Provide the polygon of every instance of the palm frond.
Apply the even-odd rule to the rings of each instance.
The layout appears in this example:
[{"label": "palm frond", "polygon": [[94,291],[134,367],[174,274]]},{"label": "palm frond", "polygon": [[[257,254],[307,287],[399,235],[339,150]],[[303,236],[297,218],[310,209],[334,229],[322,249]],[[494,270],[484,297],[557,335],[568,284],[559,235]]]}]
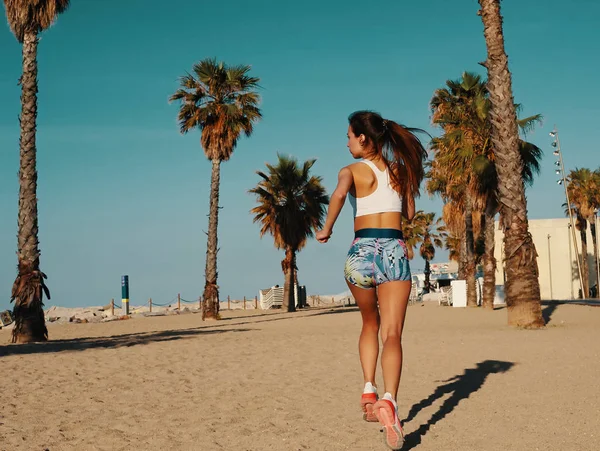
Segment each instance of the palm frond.
[{"label": "palm frond", "polygon": [[59,14],[63,13],[68,8],[70,0],[4,0],[8,22],[10,27],[18,41],[22,43],[26,33],[31,33],[38,34],[51,26]]},{"label": "palm frond", "polygon": [[254,125],[263,117],[259,108],[261,97],[255,90],[258,86],[259,79],[248,75],[251,66],[229,66],[211,57],[194,64],[192,74],[187,74],[180,78],[180,87],[168,100],[181,102],[178,117],[181,133],[187,133],[196,129],[201,130],[201,142],[207,157],[211,159],[228,160],[236,147],[239,137],[243,134],[247,137],[251,136],[254,130]]},{"label": "palm frond", "polygon": [[540,113],[535,115],[524,118],[518,118],[517,121],[519,128],[525,137],[529,132],[534,130],[535,126],[539,124],[542,125],[543,123],[543,117]]},{"label": "palm frond", "polygon": [[323,186],[321,177],[309,174],[316,160],[308,160],[300,166],[294,157],[277,154],[279,162],[275,165],[266,163],[267,172],[258,171],[257,173],[262,179],[257,186],[248,191],[257,196],[258,206],[251,210],[254,215],[254,221],[262,224],[261,236],[269,232],[274,238],[274,243],[277,248],[291,248],[299,251],[305,244],[307,239],[313,236],[314,230],[322,227],[325,214],[325,207],[328,203],[329,199]]}]

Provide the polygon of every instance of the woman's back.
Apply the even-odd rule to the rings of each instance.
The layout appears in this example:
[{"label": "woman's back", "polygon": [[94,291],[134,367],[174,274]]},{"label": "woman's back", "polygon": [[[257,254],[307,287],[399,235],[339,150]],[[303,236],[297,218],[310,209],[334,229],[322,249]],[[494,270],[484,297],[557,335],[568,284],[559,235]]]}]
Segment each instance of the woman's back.
[{"label": "woman's back", "polygon": [[354,230],[365,228],[387,228],[400,229],[402,224],[402,198],[398,192],[391,187],[390,179],[387,166],[384,161],[362,160],[347,167],[353,174],[353,185],[350,191],[350,202],[354,211]]}]

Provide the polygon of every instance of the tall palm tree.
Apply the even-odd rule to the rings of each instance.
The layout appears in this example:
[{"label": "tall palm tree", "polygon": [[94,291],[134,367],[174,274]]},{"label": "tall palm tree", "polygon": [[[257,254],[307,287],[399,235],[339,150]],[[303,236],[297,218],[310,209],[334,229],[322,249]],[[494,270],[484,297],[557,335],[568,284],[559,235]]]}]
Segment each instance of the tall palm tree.
[{"label": "tall palm tree", "polygon": [[504,46],[500,0],[478,0],[481,7],[479,14],[482,18],[487,50],[487,59],[483,64],[489,74],[487,86],[490,96],[491,139],[495,152],[498,177],[498,199],[500,206],[500,221],[504,234],[504,257],[506,272],[505,297],[506,297],[509,325],[530,328],[540,328],[546,326],[541,311],[539,276],[536,249],[528,227],[527,208],[524,183],[521,176],[523,164],[519,154],[519,134],[517,124],[516,108],[513,99],[511,75],[508,68],[508,59]]},{"label": "tall palm tree", "polygon": [[181,106],[178,115],[181,133],[185,133],[198,128],[201,132],[201,144],[207,157],[212,163],[207,247],[205,277],[203,318],[214,319],[218,317],[219,295],[217,282],[218,220],[220,177],[220,164],[230,158],[242,133],[249,137],[253,133],[255,123],[261,119],[261,113],[259,107],[260,97],[256,91],[260,79],[249,75],[250,67],[245,65],[229,66],[214,59],[206,59],[193,66],[193,74],[188,74],[180,78],[181,87],[170,97],[170,101],[180,101]]},{"label": "tall palm tree", "polygon": [[424,292],[427,293],[430,291],[430,276],[431,272],[430,267],[430,262],[435,258],[435,248],[442,248],[445,240],[447,236],[445,226],[444,228],[442,218],[435,219],[435,213],[432,212],[423,214],[423,234],[420,249],[420,254],[425,262],[425,285]]},{"label": "tall palm tree", "polygon": [[576,227],[580,232],[582,246],[581,259],[581,264],[583,276],[583,287],[584,291],[582,295],[587,298],[590,294],[590,286],[587,244],[587,225],[589,221],[591,232],[595,263],[594,278],[598,287],[598,275],[597,260],[598,252],[597,233],[595,225],[595,220],[596,212],[600,199],[600,174],[598,171],[594,172],[587,168],[577,168],[571,171],[568,177],[567,189],[571,203],[572,210],[576,212]]},{"label": "tall palm tree", "polygon": [[[598,231],[596,227],[596,218],[594,217],[590,218],[590,220],[593,225],[592,229],[592,237],[594,249],[594,254],[596,273],[596,297],[600,299],[600,276],[599,253],[600,251],[597,236]],[[600,209],[600,167],[593,172],[591,188],[591,199],[590,199],[592,208],[597,216]]]},{"label": "tall palm tree", "polygon": [[458,170],[440,157],[445,153],[452,152],[451,148],[446,145],[443,140],[433,139],[431,148],[435,153],[434,159],[428,163],[429,167],[427,174],[426,188],[430,195],[439,195],[444,202],[442,217],[449,233],[454,239],[451,245],[453,247],[458,265],[458,279],[467,279],[468,258],[467,253],[467,236],[472,237],[473,233],[472,228],[467,228],[465,209],[465,185],[464,170]]},{"label": "tall palm tree", "polygon": [[9,25],[18,41],[22,44],[22,74],[20,81],[22,91],[21,98],[20,131],[19,205],[18,220],[18,274],[12,288],[11,300],[15,302],[14,309],[15,326],[12,335],[12,342],[20,343],[48,340],[48,333],[45,324],[43,308],[43,294],[50,300],[50,293],[45,284],[46,275],[40,270],[40,255],[38,233],[36,146],[37,97],[38,88],[37,77],[37,59],[38,35],[52,24],[58,15],[66,10],[70,0],[4,0]]},{"label": "tall palm tree", "polygon": [[[477,75],[465,71],[459,80],[447,80],[445,88],[436,90],[431,101],[432,119],[433,123],[443,128],[445,132],[441,137],[435,139],[432,146],[436,153],[429,172],[436,177],[429,180],[427,187],[431,194],[436,193],[451,202],[446,206],[455,205],[454,211],[459,210],[465,221],[464,231],[465,239],[462,245],[464,270],[460,274],[468,280],[468,305],[477,306],[475,284],[475,266],[483,255],[484,279],[483,302],[484,307],[492,308],[495,292],[494,219],[498,209],[497,194],[498,188],[494,149],[491,140],[490,104],[486,83]],[[522,177],[528,184],[532,183],[534,173],[539,172],[540,148],[519,139],[519,147],[524,164]],[[519,126],[524,133],[532,129],[537,121],[541,121],[541,114],[518,120]],[[449,209],[445,208],[444,220],[449,224]],[[476,229],[480,229],[479,236],[473,246]],[[458,228],[454,225],[451,229],[456,236]]]},{"label": "tall palm tree", "polygon": [[316,160],[307,160],[301,167],[295,158],[278,155],[278,161],[277,165],[266,164],[268,172],[256,171],[262,180],[249,192],[257,196],[258,205],[251,210],[254,215],[254,221],[261,224],[261,237],[268,233],[272,235],[276,249],[285,249],[285,257],[282,263],[282,270],[285,276],[284,291],[284,308],[289,312],[295,311],[294,288],[296,284],[296,253],[305,246],[308,238],[313,237],[313,231],[322,227],[326,212],[326,205],[330,202],[320,177],[311,175],[310,171]]},{"label": "tall palm tree", "polygon": [[[492,147],[486,155],[475,160],[474,168],[480,183],[480,194],[485,200],[485,209],[483,217],[483,235],[485,252],[483,257],[484,273],[483,295],[482,306],[488,309],[492,309],[495,296],[495,272],[496,268],[495,249],[495,217],[499,209],[498,200],[498,177],[495,160],[494,150]],[[536,174],[540,173],[540,163],[542,155],[542,150],[532,143],[519,139],[519,149],[521,158],[523,162],[522,178],[526,186],[532,186]],[[541,119],[540,114],[526,118],[518,120],[519,126],[523,131],[531,129],[534,123]]]},{"label": "tall palm tree", "polygon": [[[482,121],[481,117],[486,103],[486,90],[480,76],[466,71],[460,80],[447,80],[445,88],[436,90],[430,102],[433,123],[443,128],[445,134],[433,140],[432,145],[436,155],[431,167],[439,172],[431,171],[439,177],[440,171],[447,182],[438,187],[428,186],[431,194],[435,188],[448,199],[457,204],[464,213],[465,227],[465,239],[463,245],[463,275],[467,282],[467,305],[474,307],[478,306],[476,284],[476,263],[473,213],[481,208],[481,201],[478,197],[478,179],[474,174],[472,168],[474,158],[485,151],[486,141],[477,133]],[[443,194],[438,190],[442,188]]]}]

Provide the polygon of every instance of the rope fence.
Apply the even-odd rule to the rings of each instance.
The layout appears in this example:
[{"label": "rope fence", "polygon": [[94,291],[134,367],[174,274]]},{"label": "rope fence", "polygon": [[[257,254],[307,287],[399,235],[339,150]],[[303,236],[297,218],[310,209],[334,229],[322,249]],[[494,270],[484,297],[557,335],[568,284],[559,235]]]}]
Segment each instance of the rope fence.
[{"label": "rope fence", "polygon": [[356,303],[352,297],[348,296],[337,301],[336,302],[335,297],[331,297],[316,295],[309,295],[306,300],[308,305],[314,307],[325,306],[338,305],[340,304],[344,305],[349,306]]},{"label": "rope fence", "polygon": [[232,310],[232,305],[234,306],[238,305],[242,305],[244,310],[248,309],[248,305],[249,306],[254,309],[258,309],[258,297],[256,296],[252,299],[248,299],[245,295],[242,300],[232,300],[229,295],[227,298],[227,310]]},{"label": "rope fence", "polygon": [[[148,306],[148,312],[153,313],[153,307],[173,307],[176,303],[176,310],[182,311],[182,304],[192,305],[195,304],[200,312],[203,308],[201,296],[196,300],[189,300],[182,298],[179,294],[169,301],[164,303],[158,303],[149,298],[149,300],[140,306],[136,306],[132,311],[124,314],[138,313]],[[243,299],[232,299],[228,295],[226,301],[219,301],[219,309],[226,309],[223,304],[227,303],[226,310],[249,309],[257,310],[261,307],[257,296],[250,298],[244,296]],[[349,296],[346,298],[336,300],[334,297],[328,297],[316,295],[311,295],[306,297],[305,302],[306,306],[319,307],[324,307],[343,304],[349,306],[353,304],[353,299]],[[122,305],[115,303],[114,299],[111,299],[110,306],[113,317],[115,308],[121,310],[123,309]]]},{"label": "rope fence", "polygon": [[[181,298],[181,294],[179,294],[171,300],[165,303],[158,303],[154,301],[150,297],[148,301],[132,310],[130,313],[135,313],[140,311],[148,306],[150,314],[152,311],[153,307],[170,307],[177,302],[177,310],[181,311],[181,303],[188,304],[197,304],[200,311],[202,307],[201,297],[196,301],[191,301]],[[114,313],[114,308],[122,309],[122,306],[115,303],[114,299],[111,299],[111,304],[110,302],[112,316]]]}]

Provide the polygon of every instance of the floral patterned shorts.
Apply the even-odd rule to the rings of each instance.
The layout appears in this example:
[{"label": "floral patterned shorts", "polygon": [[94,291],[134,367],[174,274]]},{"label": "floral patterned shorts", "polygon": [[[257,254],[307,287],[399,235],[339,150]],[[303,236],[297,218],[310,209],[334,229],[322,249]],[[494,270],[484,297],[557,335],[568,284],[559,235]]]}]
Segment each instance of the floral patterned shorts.
[{"label": "floral patterned shorts", "polygon": [[411,281],[411,273],[405,244],[399,231],[392,229],[363,229],[356,232],[356,236],[348,253],[345,265],[345,277],[348,282],[360,288],[369,289],[386,282],[393,281]]}]

